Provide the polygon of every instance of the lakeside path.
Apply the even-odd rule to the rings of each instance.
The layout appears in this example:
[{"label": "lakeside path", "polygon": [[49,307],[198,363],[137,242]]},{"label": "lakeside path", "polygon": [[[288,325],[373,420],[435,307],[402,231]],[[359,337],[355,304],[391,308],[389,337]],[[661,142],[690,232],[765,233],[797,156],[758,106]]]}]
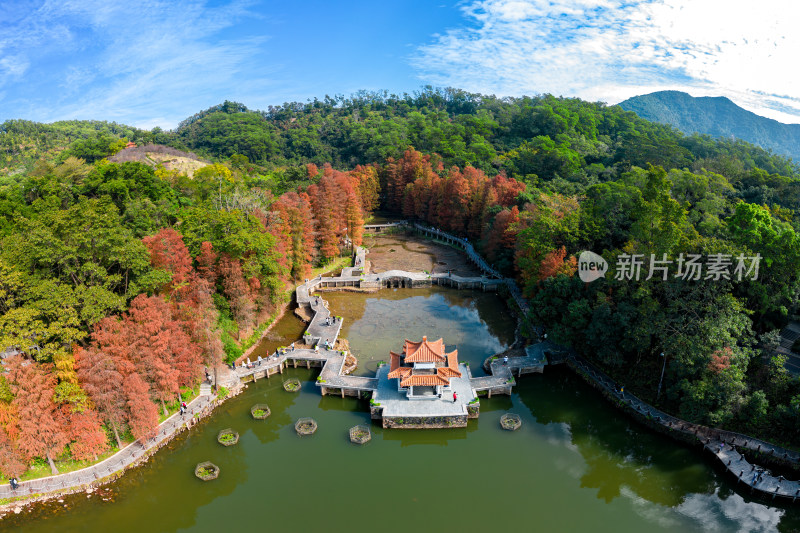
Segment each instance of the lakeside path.
[{"label": "lakeside path", "polygon": [[204,415],[213,404],[214,398],[207,384],[201,387],[201,394],[187,404],[188,412],[183,417],[177,412],[160,424],[156,436],[143,444],[138,440],[129,444],[113,455],[94,465],[71,472],[22,482],[14,492],[8,483],[0,486],[0,498],[30,497],[47,493],[88,488],[97,482],[106,481],[148,457],[178,433],[196,423],[195,415]]}]

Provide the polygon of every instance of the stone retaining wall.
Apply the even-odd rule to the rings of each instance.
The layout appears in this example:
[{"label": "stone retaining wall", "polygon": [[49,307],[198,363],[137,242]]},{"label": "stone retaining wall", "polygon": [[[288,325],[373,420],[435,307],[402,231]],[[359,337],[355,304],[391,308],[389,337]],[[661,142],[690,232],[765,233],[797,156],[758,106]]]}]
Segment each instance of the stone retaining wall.
[{"label": "stone retaining wall", "polygon": [[440,429],[462,427],[467,427],[467,415],[455,415],[451,416],[415,417],[383,417],[383,428],[404,429]]}]

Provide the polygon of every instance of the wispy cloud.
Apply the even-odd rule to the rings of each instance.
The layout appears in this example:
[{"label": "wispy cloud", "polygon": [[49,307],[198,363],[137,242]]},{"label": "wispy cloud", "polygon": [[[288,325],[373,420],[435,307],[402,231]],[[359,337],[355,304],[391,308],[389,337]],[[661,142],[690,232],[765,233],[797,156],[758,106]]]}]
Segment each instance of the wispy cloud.
[{"label": "wispy cloud", "polygon": [[423,81],[500,94],[529,94],[543,92],[616,103],[630,96],[663,89],[685,90],[695,95],[723,95],[760,114],[788,122],[800,122],[800,72],[793,68],[800,45],[800,34],[794,28],[800,14],[800,6],[793,0],[763,0],[756,8],[751,0],[728,0],[719,3],[690,0],[480,0],[462,6],[468,25],[435,36],[432,42],[419,48],[411,60]]},{"label": "wispy cloud", "polygon": [[[188,114],[219,102],[219,94],[241,95],[242,87],[268,85],[269,68],[263,65],[263,46],[267,38],[258,34],[238,34],[230,30],[244,19],[259,16],[249,11],[250,2],[238,0],[215,6],[201,0],[148,0],[140,3],[108,0],[47,0],[29,4],[23,9],[0,14],[0,67],[0,90],[5,89],[8,96],[0,104],[8,114],[51,120],[71,118],[94,118],[129,121],[142,126],[172,126]],[[243,85],[237,81],[245,75],[250,83]]]}]

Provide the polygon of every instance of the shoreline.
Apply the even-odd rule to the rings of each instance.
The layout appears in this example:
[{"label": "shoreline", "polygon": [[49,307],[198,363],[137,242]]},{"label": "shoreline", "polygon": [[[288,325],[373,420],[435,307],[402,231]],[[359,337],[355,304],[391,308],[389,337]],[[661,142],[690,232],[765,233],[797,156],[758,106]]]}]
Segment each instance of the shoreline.
[{"label": "shoreline", "polygon": [[[180,434],[192,428],[200,421],[210,416],[217,407],[229,399],[243,392],[247,385],[240,382],[230,387],[228,396],[221,398],[212,393],[211,398],[207,404],[201,407],[196,417],[192,417],[157,443],[145,449],[129,464],[102,477],[95,476],[94,480],[78,485],[41,492],[35,492],[24,495],[6,497],[7,502],[0,504],[0,521],[9,514],[18,514],[28,506],[81,492],[92,494],[100,488],[115,481],[129,471],[146,463],[150,457]],[[238,365],[252,353],[271,330],[284,316],[292,303],[298,284],[294,283],[287,292],[290,296],[277,308],[275,313],[271,315],[269,324],[254,342],[236,362]],[[111,464],[123,454],[127,453],[139,443],[137,439],[107,458],[75,471],[28,480],[21,483],[18,493],[29,483],[46,483],[50,480],[62,476],[76,475],[97,468],[106,463]],[[164,427],[179,414],[176,412],[159,424],[159,428]],[[200,400],[204,397],[198,395],[188,406]],[[326,273],[334,268],[321,273]]]},{"label": "shoreline", "polygon": [[[11,512],[19,513],[30,505],[55,499],[63,496],[80,492],[91,494],[99,488],[118,479],[127,472],[146,463],[150,457],[184,431],[193,428],[200,420],[209,417],[217,407],[229,399],[243,392],[247,388],[247,384],[237,380],[231,386],[229,394],[224,398],[213,396],[198,396],[192,403],[204,398],[210,398],[207,403],[200,408],[198,413],[172,432],[164,436],[162,440],[145,449],[127,465],[107,475],[96,479],[85,484],[77,485],[67,488],[17,497],[0,506],[0,520]],[[269,324],[261,334],[258,339],[237,362],[246,358],[260,343],[277,322],[283,318],[292,301],[291,297],[278,307]],[[508,307],[517,317],[517,327],[514,341],[506,351],[510,352],[521,349],[515,346],[527,337],[520,329],[525,318],[524,310],[513,305],[517,301],[510,297],[507,302]],[[628,410],[625,405],[607,397],[611,404],[640,424],[655,429],[648,423],[649,419],[644,422]],[[119,455],[138,443],[135,441],[105,460],[84,469],[63,475],[65,476],[93,468],[104,463],[112,464]],[[604,392],[597,382],[584,373],[579,371],[570,364],[566,364],[574,374]],[[355,290],[351,287],[327,288],[327,292],[349,292],[376,292],[380,289]],[[162,423],[163,427],[177,415],[173,415]],[[293,292],[296,296],[299,285],[295,284]],[[676,441],[675,436],[661,430]],[[497,357],[497,354],[484,361],[484,365],[493,357]],[[42,483],[49,478],[38,478]]]},{"label": "shoreline", "polygon": [[277,314],[271,315],[269,324],[259,336],[257,340],[238,358],[234,361],[237,366],[247,359],[255,350],[259,346],[266,336],[278,322],[282,319],[292,302],[291,297],[288,300],[284,302],[276,309]]},{"label": "shoreline", "polygon": [[[27,489],[32,492],[33,488],[26,484],[46,483],[60,477],[77,476],[82,479],[81,472],[85,473],[88,478],[93,475],[95,479],[72,486],[9,497],[6,503],[0,504],[0,521],[9,514],[19,514],[30,506],[66,496],[83,492],[89,495],[95,492],[100,488],[115,481],[130,471],[146,464],[150,458],[179,435],[190,430],[213,413],[219,405],[242,392],[245,386],[238,386],[222,399],[214,395],[196,397],[189,405],[190,411],[201,403],[195,412],[187,419],[176,426],[180,414],[174,413],[159,425],[159,430],[166,428],[171,423],[173,429],[144,449],[138,440],[130,443],[113,455],[92,465],[76,471],[36,479],[23,482],[17,492]],[[124,454],[130,454],[131,461],[120,468],[112,471],[109,465],[106,475],[98,476],[96,472],[92,475],[88,471],[100,468],[105,464],[122,463],[125,459]],[[67,481],[61,481],[63,486]],[[204,398],[209,401],[203,403]]]}]

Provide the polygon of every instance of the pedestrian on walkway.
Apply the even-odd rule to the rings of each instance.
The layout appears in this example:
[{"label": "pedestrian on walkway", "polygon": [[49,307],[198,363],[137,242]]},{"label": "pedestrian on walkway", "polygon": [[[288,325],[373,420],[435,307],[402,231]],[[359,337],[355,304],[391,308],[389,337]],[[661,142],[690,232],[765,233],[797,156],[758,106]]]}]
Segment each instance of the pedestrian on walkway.
[{"label": "pedestrian on walkway", "polygon": [[180,409],[180,416],[183,417],[184,415],[185,410],[183,406],[181,404]]},{"label": "pedestrian on walkway", "polygon": [[454,390],[453,395],[453,403],[456,403],[457,399],[457,394]]},{"label": "pedestrian on walkway", "polygon": [[16,477],[12,477],[10,481],[10,485],[12,490],[15,491],[19,486],[19,484]]},{"label": "pedestrian on walkway", "polygon": [[503,358],[503,365],[507,365],[509,359],[507,355],[506,354]]}]

